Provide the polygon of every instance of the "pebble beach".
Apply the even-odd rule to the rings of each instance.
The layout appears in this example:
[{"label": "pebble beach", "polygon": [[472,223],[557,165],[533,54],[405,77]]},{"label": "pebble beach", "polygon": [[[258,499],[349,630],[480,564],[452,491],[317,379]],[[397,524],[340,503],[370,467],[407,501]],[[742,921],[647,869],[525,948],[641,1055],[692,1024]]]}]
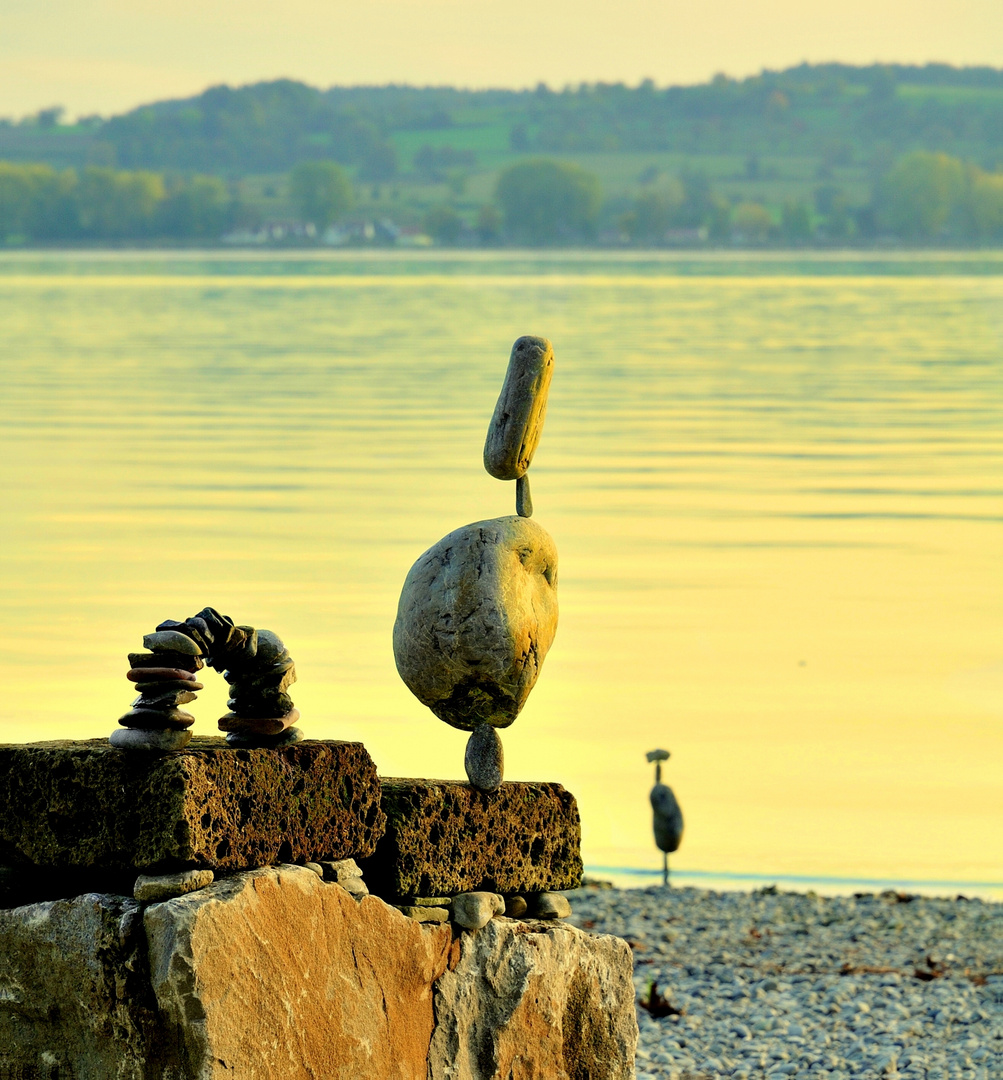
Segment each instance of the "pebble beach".
[{"label": "pebble beach", "polygon": [[679,888],[624,889],[588,887],[569,894],[575,924],[594,933],[610,933],[627,939],[633,951],[639,1032],[636,1077],[684,1080],[723,1077],[741,1078],[823,1076],[837,1078],[928,1078],[932,1080],[996,1080],[1003,1077],[1003,904],[965,898],[941,899],[894,893],[835,898],[766,889],[751,893]]}]

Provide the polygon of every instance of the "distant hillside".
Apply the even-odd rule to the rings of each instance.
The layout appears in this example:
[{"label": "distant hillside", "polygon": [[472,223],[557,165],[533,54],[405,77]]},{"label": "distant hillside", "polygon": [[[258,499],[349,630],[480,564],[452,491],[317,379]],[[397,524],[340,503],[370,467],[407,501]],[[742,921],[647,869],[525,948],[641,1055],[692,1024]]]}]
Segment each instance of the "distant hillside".
[{"label": "distant hillside", "polygon": [[439,244],[593,244],[638,246],[920,244],[984,246],[1003,242],[1003,70],[936,65],[855,67],[829,63],[686,87],[586,85],[564,90],[484,91],[397,86],[318,89],[288,79],[242,87],[216,86],[191,99],[158,102],[109,119],[91,117],[66,125],[54,108],[18,123],[0,120],[0,244],[60,243]]},{"label": "distant hillside", "polygon": [[62,126],[51,112],[29,122],[0,125],[0,159],[42,161],[58,166],[96,164],[130,168],[206,172],[228,177],[285,172],[301,160],[329,159],[358,168],[362,179],[385,180],[412,163],[401,157],[427,143],[479,156],[512,153],[579,154],[654,153],[816,158],[823,162],[886,165],[893,158],[912,149],[943,151],[992,168],[1003,159],[1003,70],[940,65],[859,67],[810,64],[735,81],[722,76],[700,86],[659,88],[649,82],[633,88],[620,84],[594,84],[555,92],[542,85],[533,91],[465,91],[448,88],[372,87],[317,89],[287,79],[233,89],[222,85],[189,99],[159,102],[109,119]]}]

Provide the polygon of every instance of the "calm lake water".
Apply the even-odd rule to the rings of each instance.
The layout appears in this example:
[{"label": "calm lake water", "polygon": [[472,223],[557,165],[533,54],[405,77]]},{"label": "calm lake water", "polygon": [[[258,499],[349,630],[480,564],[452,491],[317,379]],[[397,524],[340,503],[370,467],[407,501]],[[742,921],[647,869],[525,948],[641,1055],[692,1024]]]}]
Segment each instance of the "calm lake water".
[{"label": "calm lake water", "polygon": [[[130,702],[125,656],[164,617],[184,618],[209,603],[242,622],[277,630],[296,659],[300,682],[292,689],[307,736],[364,740],[383,774],[462,778],[464,738],[413,700],[395,672],[390,637],[400,586],[414,558],[452,528],[514,510],[514,490],[483,472],[480,450],[513,339],[526,332],[551,337],[558,357],[546,430],[532,470],[536,515],[560,548],[561,629],[523,715],[504,734],[507,778],[560,780],[579,796],[586,862],[594,867],[658,867],[650,836],[647,749],[671,749],[667,778],[683,803],[688,828],[674,865],[709,875],[764,875],[935,882],[1003,896],[1003,749],[1003,256],[787,256],[546,254],[18,254],[0,255],[0,472],[3,478],[0,596],[1,738],[12,741],[107,735]],[[222,681],[212,675],[195,705],[196,731],[211,733],[226,704]]]}]

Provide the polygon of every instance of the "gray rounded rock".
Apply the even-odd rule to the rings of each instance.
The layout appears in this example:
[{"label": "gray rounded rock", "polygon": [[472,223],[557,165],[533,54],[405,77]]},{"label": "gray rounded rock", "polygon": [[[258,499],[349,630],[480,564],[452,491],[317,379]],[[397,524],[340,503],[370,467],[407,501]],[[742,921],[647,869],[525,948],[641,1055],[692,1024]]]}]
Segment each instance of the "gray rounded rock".
[{"label": "gray rounded rock", "polygon": [[190,637],[176,630],[165,630],[144,635],[143,640],[144,648],[157,652],[173,651],[189,656],[202,656],[202,651],[198,644]]},{"label": "gray rounded rock", "polygon": [[504,755],[503,746],[495,728],[488,723],[482,723],[475,728],[466,745],[464,764],[468,779],[472,786],[487,792],[497,791],[503,780]]},{"label": "gray rounded rock", "polygon": [[566,918],[571,915],[571,905],[566,897],[559,893],[542,892],[535,897],[531,906],[531,913],[533,917],[540,919],[557,919]]},{"label": "gray rounded rock", "polygon": [[511,918],[520,918],[524,916],[529,908],[526,899],[520,895],[513,895],[506,898],[505,907],[505,915]]},{"label": "gray rounded rock", "polygon": [[441,719],[455,727],[471,731],[484,721],[498,728],[512,724],[532,690],[557,629],[557,548],[547,531],[529,518],[509,516],[474,523],[453,531],[419,557],[408,574],[402,591],[393,635],[395,659],[399,673],[412,692]]},{"label": "gray rounded rock", "polygon": [[496,915],[505,913],[505,900],[497,894],[484,891],[475,891],[460,894],[453,898],[451,907],[453,921],[462,927],[471,930],[481,929]]},{"label": "gray rounded rock", "polygon": [[650,800],[653,812],[653,828],[656,845],[661,851],[668,853],[675,852],[680,845],[683,832],[683,818],[681,810],[671,788],[659,782],[650,791]]},{"label": "gray rounded rock", "polygon": [[190,730],[156,730],[122,727],[115,730],[109,738],[110,745],[116,748],[133,750],[172,751],[181,749],[189,743],[192,737]]}]

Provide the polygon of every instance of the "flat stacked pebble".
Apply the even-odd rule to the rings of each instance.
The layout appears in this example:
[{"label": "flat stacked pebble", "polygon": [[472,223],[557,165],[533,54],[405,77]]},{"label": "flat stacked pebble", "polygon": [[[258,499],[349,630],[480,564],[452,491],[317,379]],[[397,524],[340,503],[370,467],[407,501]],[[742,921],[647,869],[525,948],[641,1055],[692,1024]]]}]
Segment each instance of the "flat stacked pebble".
[{"label": "flat stacked pebble", "polygon": [[664,1015],[656,1017],[639,1005],[638,1078],[669,1077],[678,1080],[725,1077],[927,1078],[931,1080],[992,1080],[1003,1075],[1003,904],[970,899],[931,899],[892,893],[831,898],[766,890],[746,893],[655,887],[630,890],[587,888],[571,893],[574,924],[597,933],[610,933],[628,939],[634,952],[636,993]]},{"label": "flat stacked pebble", "polygon": [[139,694],[129,711],[119,719],[120,728],[112,734],[110,741],[113,746],[124,749],[146,749],[169,750],[180,749],[191,740],[189,729],[194,722],[194,715],[179,707],[195,700],[197,691],[203,689],[203,684],[196,680],[196,674],[204,665],[201,647],[189,637],[174,630],[160,630],[144,637],[143,642],[149,652],[128,654],[130,666],[127,677]]}]

